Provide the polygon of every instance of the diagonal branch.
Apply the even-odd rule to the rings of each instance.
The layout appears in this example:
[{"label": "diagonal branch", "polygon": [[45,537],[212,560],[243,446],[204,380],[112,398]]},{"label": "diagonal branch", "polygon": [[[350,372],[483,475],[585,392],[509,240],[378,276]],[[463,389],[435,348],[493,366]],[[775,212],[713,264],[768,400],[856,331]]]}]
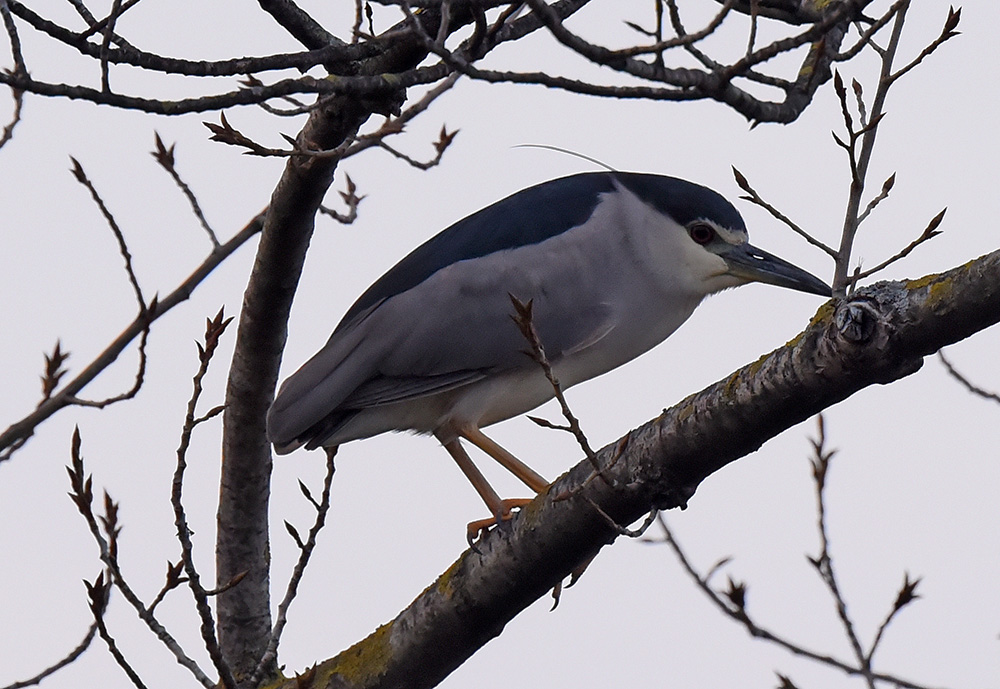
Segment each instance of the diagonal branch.
[{"label": "diagonal branch", "polygon": [[148,329],[150,324],[190,297],[199,284],[209,276],[214,269],[248,240],[260,231],[263,215],[261,214],[252,220],[236,235],[211,253],[193,273],[164,298],[157,301],[156,308],[147,308],[145,314],[140,314],[81,372],[61,389],[43,402],[31,413],[11,425],[0,434],[0,463],[6,460],[32,436],[36,427],[59,410],[75,403],[77,395],[104,370],[113,363],[126,347]]},{"label": "diagonal branch", "polygon": [[[596,453],[612,484],[588,480],[593,469],[584,459],[512,520],[510,529],[493,531],[477,544],[479,553],[468,551],[399,616],[341,654],[319,664],[314,671],[320,686],[417,689],[433,686],[489,640],[500,633],[507,622],[618,535],[588,504],[591,499],[617,523],[630,523],[653,508],[665,509],[685,505],[704,478],[752,451],[782,431],[866,387],[890,382],[918,371],[926,355],[1000,321],[1000,250],[950,271],[913,281],[880,283],[860,289],[851,300],[824,305],[806,330],[785,346],[665,411],[661,416],[631,432],[624,450],[615,442]],[[556,500],[556,494],[576,494],[568,500]]]},{"label": "diagonal branch", "polygon": [[64,657],[58,661],[32,677],[24,680],[17,681],[1,689],[20,689],[40,684],[42,680],[54,674],[63,668],[77,660],[90,646],[98,631],[96,622],[92,622],[87,633],[81,642]]}]

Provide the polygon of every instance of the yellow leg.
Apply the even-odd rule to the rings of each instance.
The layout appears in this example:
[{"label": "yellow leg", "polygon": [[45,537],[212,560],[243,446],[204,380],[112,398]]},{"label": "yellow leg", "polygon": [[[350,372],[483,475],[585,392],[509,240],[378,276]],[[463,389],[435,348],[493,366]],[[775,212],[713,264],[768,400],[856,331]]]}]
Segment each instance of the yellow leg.
[{"label": "yellow leg", "polygon": [[476,466],[461,445],[459,439],[455,438],[443,445],[453,458],[485,503],[493,516],[489,518],[475,521],[468,524],[467,529],[467,540],[471,546],[480,534],[501,521],[509,520],[511,516],[511,510],[516,507],[522,507],[530,502],[530,499],[501,499]]},{"label": "yellow leg", "polygon": [[538,494],[543,491],[550,485],[547,480],[498,444],[486,436],[477,427],[467,427],[459,429],[459,435],[472,443],[497,461],[527,486]]},{"label": "yellow leg", "polygon": [[443,445],[457,463],[459,467],[484,501],[492,514],[498,515],[501,509],[502,500],[472,461],[456,437]]}]

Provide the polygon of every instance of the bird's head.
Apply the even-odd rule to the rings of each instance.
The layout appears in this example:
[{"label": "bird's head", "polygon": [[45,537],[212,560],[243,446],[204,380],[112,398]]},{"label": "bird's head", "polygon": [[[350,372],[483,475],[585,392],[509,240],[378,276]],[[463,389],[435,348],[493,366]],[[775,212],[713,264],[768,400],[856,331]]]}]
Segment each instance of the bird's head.
[{"label": "bird's head", "polygon": [[745,230],[722,226],[707,218],[701,218],[684,225],[688,239],[703,251],[709,254],[709,260],[715,264],[715,271],[708,275],[708,287],[714,287],[711,292],[752,282],[761,282],[827,297],[831,296],[831,288],[819,278],[776,256],[751,245]]},{"label": "bird's head", "polygon": [[670,272],[684,274],[696,284],[689,285],[700,293],[709,294],[752,282],[760,282],[828,297],[832,289],[820,279],[800,268],[749,243],[745,223],[736,208],[720,194],[708,188],[679,179],[655,175],[631,174],[618,181],[668,220],[669,256],[663,257]]}]

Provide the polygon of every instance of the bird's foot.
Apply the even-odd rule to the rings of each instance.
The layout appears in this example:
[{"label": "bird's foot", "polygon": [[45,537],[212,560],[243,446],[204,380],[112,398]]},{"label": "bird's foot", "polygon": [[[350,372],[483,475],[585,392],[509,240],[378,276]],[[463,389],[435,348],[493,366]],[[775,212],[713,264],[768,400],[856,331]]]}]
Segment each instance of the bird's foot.
[{"label": "bird's foot", "polygon": [[511,498],[501,500],[493,517],[477,520],[469,523],[467,527],[467,540],[471,548],[475,549],[475,542],[488,532],[490,528],[503,522],[510,520],[513,515],[512,510],[515,508],[521,508],[533,501],[531,498]]}]

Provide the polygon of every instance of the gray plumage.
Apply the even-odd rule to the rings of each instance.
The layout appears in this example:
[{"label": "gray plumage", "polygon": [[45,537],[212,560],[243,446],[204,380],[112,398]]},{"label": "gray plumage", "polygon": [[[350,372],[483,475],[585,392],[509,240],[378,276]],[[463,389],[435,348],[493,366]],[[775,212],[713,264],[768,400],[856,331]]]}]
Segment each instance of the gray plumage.
[{"label": "gray plumage", "polygon": [[300,447],[330,446],[396,429],[436,434],[446,445],[469,428],[479,428],[528,411],[554,396],[539,366],[524,354],[527,344],[511,319],[510,296],[533,303],[533,322],[564,388],[595,377],[640,355],[670,335],[709,293],[757,280],[828,296],[829,288],[813,276],[747,244],[746,226],[736,209],[717,192],[683,180],[651,174],[602,172],[565,177],[522,190],[456,223],[413,251],[370,287],[348,311],[324,347],[283,384],[267,416],[268,434],[279,454]]}]

